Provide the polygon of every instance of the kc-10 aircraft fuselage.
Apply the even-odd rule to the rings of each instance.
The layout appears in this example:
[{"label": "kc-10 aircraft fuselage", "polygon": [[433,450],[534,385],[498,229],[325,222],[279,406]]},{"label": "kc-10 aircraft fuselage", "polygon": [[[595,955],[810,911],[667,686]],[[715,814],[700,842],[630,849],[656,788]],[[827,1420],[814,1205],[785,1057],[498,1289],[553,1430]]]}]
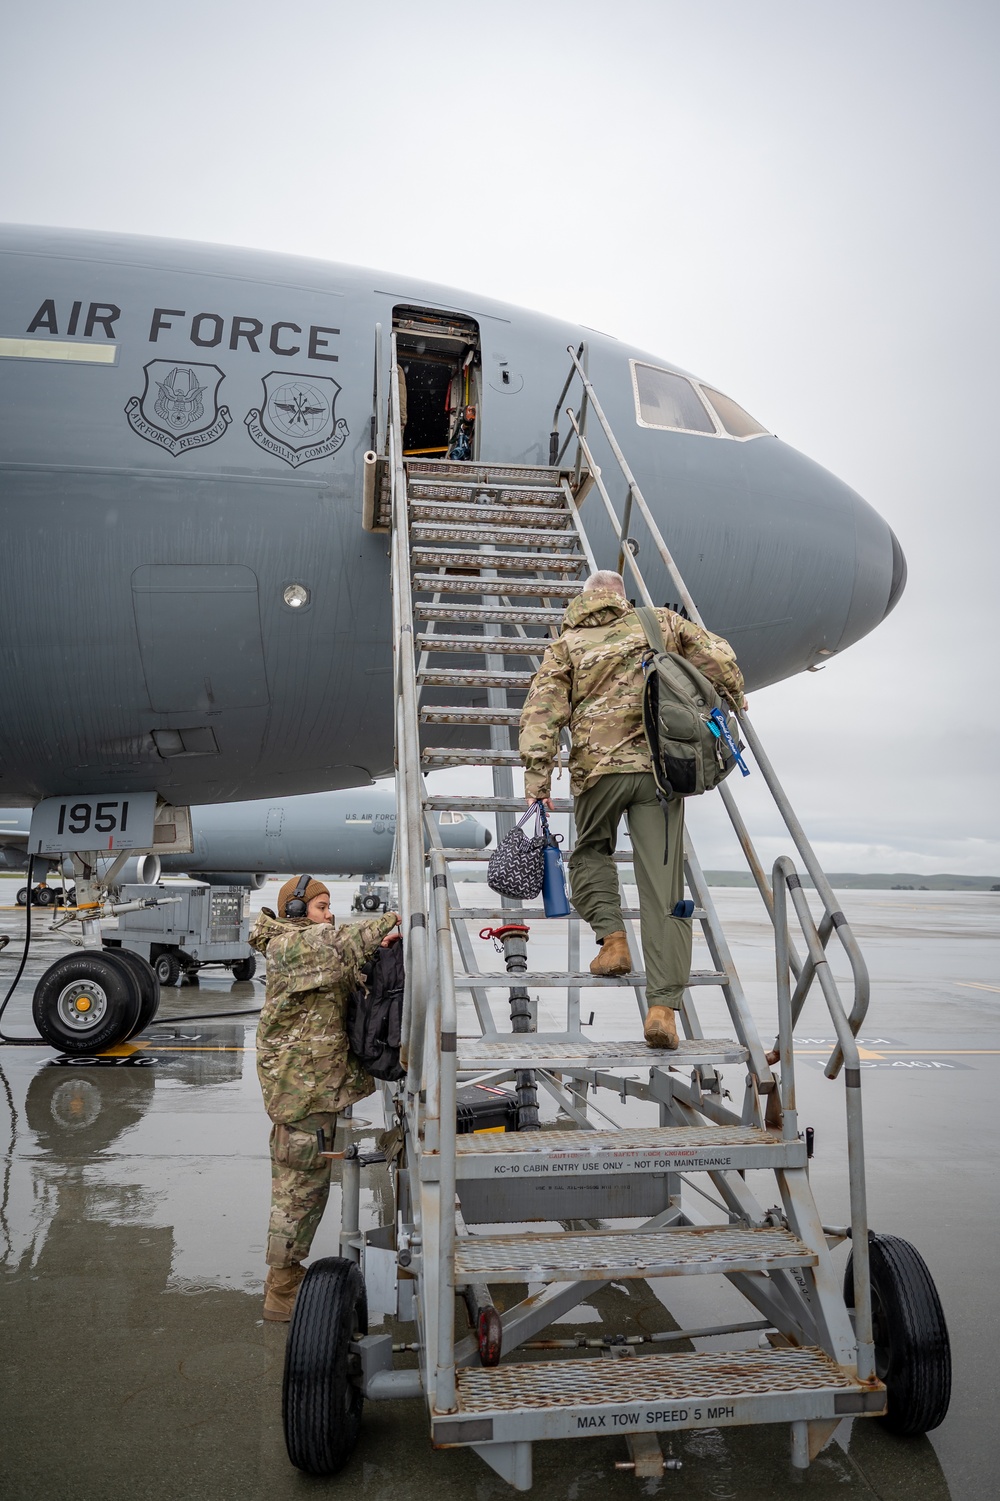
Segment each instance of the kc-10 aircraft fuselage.
[{"label": "kc-10 aircraft fuselage", "polygon": [[[393,326],[407,373],[411,449],[440,450],[442,413],[464,402],[476,406],[474,457],[497,462],[545,464],[554,405],[568,368],[567,346],[586,342],[590,374],[621,445],[709,626],[731,639],[752,689],[813,666],[868,633],[895,603],[906,576],[902,553],[887,524],[850,488],[766,431],[727,397],[662,360],[581,327],[407,277],[246,250],[47,229],[9,229],[0,234],[0,463],[5,544],[0,553],[0,606],[4,614],[3,712],[0,716],[0,801],[25,806],[50,795],[155,790],[169,803],[187,805],[355,786],[392,772],[392,696],[388,538],[362,529],[363,462],[385,420]],[[600,566],[614,566],[618,545],[593,496],[584,516]],[[644,553],[643,569],[660,603],[675,599],[665,571]],[[422,343],[421,319],[435,319],[456,337]],[[598,462],[611,463],[595,434]]]}]

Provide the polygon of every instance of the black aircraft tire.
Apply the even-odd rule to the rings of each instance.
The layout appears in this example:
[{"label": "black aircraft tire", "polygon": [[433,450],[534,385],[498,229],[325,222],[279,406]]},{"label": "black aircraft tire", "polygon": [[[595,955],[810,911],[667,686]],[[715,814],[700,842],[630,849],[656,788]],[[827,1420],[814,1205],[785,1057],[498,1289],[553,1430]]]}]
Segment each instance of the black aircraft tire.
[{"label": "black aircraft tire", "polygon": [[232,966],[232,975],[236,981],[245,982],[252,980],[256,972],[256,957],[251,954],[246,958],[234,962]]},{"label": "black aircraft tire", "polygon": [[375,912],[379,910],[381,903],[378,897],[373,895],[366,895],[362,900],[362,909],[367,912]]},{"label": "black aircraft tire", "polygon": [[39,886],[34,889],[32,896],[33,903],[38,906],[44,908],[54,905],[55,901],[55,896],[53,891],[46,886]]},{"label": "black aircraft tire", "polygon": [[360,1269],[352,1260],[329,1257],[312,1263],[297,1293],[287,1341],[282,1400],[284,1435],[291,1464],[311,1475],[328,1476],[337,1473],[349,1461],[359,1437],[364,1397],[356,1381],[357,1359],[348,1351],[351,1340],[367,1333],[368,1323],[366,1289]]},{"label": "black aircraft tire", "polygon": [[[33,1022],[45,1041],[62,1053],[77,1055],[95,1054],[131,1036],[139,1016],[141,995],[138,983],[128,969],[113,962],[104,954],[96,951],[66,956],[58,960],[45,971],[36,984],[32,1005]],[[90,1003],[80,1022],[70,1019],[78,1014],[76,991]]]},{"label": "black aircraft tire", "polygon": [[153,965],[154,971],[160,986],[178,986],[181,976],[181,965],[176,955],[169,951],[164,951],[158,955]]},{"label": "black aircraft tire", "polygon": [[[951,1392],[951,1357],[948,1330],[936,1287],[924,1260],[911,1244],[896,1236],[869,1232],[869,1241],[876,1368],[887,1389],[887,1411],[880,1420],[891,1432],[908,1436],[921,1435],[937,1427],[947,1414]],[[844,1296],[848,1307],[854,1307],[853,1253],[845,1271]]]},{"label": "black aircraft tire", "polygon": [[119,948],[105,951],[109,958],[125,964],[134,976],[140,988],[141,998],[139,1015],[132,1036],[140,1032],[151,1023],[157,1012],[160,1001],[160,983],[155,970],[142,956],[124,948]]},{"label": "black aircraft tire", "polygon": [[28,887],[23,887],[18,889],[16,896],[16,905],[19,907],[26,907],[28,903]]}]

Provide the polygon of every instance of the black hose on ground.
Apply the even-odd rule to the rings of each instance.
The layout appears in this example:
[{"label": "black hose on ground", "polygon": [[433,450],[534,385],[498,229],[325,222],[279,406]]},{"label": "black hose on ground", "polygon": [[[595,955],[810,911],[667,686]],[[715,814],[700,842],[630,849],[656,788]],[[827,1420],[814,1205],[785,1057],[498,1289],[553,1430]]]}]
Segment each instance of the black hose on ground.
[{"label": "black hose on ground", "polygon": [[[32,912],[31,891],[35,856],[30,854],[27,869],[27,884],[28,898],[26,906],[26,920],[25,939],[19,966],[6,995],[0,1005],[0,1020],[3,1015],[23,974],[29,953],[32,930]],[[0,1031],[0,1045],[27,1046],[45,1045],[43,1039],[11,1037]]]}]

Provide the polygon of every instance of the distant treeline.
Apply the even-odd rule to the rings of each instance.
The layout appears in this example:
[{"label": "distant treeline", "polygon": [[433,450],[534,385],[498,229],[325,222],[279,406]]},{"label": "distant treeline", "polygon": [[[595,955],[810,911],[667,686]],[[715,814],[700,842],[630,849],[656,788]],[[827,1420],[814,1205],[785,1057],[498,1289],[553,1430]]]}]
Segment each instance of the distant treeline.
[{"label": "distant treeline", "polygon": [[[827,877],[833,887],[842,889],[907,890],[935,890],[1000,891],[1000,877],[953,874],[941,874],[828,872]],[[737,887],[751,887],[754,883],[749,871],[708,871],[704,872],[710,886]],[[813,886],[811,879],[803,872],[803,885]]]}]

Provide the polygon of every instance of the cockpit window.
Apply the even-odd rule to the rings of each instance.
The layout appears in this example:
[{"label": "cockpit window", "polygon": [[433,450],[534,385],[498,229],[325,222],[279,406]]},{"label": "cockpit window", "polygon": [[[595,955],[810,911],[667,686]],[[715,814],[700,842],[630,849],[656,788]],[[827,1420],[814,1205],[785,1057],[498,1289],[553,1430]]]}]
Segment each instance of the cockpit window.
[{"label": "cockpit window", "polygon": [[719,392],[674,372],[633,360],[632,367],[637,420],[640,426],[740,439],[766,435],[768,431],[733,400]]},{"label": "cockpit window", "polygon": [[726,432],[732,437],[742,438],[765,434],[769,431],[753,418],[732,399],[711,388],[702,386],[702,391],[716,412]]},{"label": "cockpit window", "polygon": [[638,420],[641,426],[714,434],[715,425],[691,382],[683,376],[633,360],[632,364]]},{"label": "cockpit window", "polygon": [[467,815],[461,812],[454,812],[444,811],[439,814],[439,824],[444,826],[460,824],[466,821]]}]

